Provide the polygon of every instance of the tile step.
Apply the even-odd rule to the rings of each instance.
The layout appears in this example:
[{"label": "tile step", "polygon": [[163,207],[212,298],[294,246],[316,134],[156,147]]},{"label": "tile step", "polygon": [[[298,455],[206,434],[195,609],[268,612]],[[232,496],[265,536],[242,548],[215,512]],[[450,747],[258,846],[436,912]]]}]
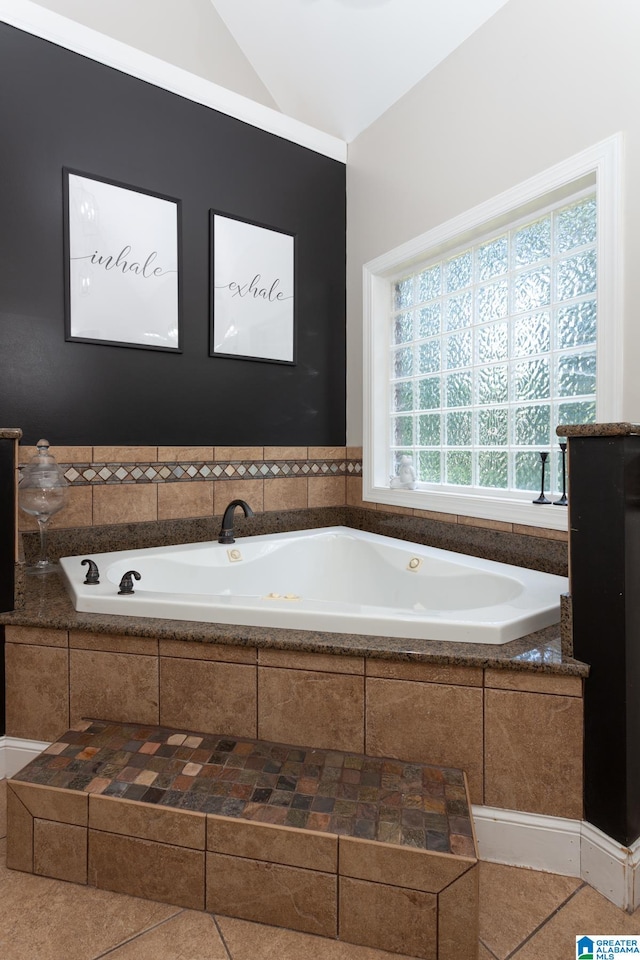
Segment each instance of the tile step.
[{"label": "tile step", "polygon": [[477,855],[465,775],[458,769],[350,753],[144,725],[86,719],[67,732],[8,782],[8,867],[188,907],[292,928],[430,960],[475,957],[477,948]]}]

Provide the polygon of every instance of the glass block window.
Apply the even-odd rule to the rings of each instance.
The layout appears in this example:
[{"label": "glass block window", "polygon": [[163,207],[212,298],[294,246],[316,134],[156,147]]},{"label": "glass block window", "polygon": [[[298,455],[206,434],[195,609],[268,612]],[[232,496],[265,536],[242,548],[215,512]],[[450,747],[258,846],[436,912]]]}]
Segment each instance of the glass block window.
[{"label": "glass block window", "polygon": [[597,329],[596,196],[592,189],[518,222],[437,260],[427,262],[390,283],[389,472],[394,475],[402,455],[412,456],[419,483],[494,491],[540,491],[540,451],[549,452],[547,491],[560,490],[561,459],[555,429],[558,424],[596,421],[596,335]]}]

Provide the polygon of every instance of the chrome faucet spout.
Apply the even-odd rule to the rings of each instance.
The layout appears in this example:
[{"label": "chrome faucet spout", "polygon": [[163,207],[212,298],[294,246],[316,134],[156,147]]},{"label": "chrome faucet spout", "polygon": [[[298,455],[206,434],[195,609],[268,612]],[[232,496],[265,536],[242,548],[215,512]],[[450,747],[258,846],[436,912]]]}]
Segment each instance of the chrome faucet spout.
[{"label": "chrome faucet spout", "polygon": [[223,517],[222,525],[218,539],[218,542],[224,544],[230,544],[235,542],[235,538],[233,526],[233,517],[236,507],[240,507],[243,511],[246,518],[254,515],[253,509],[243,500],[237,499],[230,502],[226,508]]}]

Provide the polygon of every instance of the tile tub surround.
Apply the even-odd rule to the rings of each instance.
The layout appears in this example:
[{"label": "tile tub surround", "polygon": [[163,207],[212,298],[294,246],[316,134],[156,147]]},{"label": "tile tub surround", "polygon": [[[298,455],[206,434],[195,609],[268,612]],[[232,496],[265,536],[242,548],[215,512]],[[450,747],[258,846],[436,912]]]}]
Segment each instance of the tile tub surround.
[{"label": "tile tub surround", "polygon": [[[431,960],[476,957],[478,929],[478,866],[464,774],[459,770],[386,759],[158,727],[86,721],[78,723],[8,783],[8,867],[198,909],[286,927]],[[180,870],[181,882],[175,885],[175,870]]]},{"label": "tile tub surround", "polygon": [[[529,659],[491,657],[485,649],[473,656],[427,652],[428,642],[412,641],[413,650],[389,647],[387,638],[313,636],[293,631],[264,631],[206,625],[151,620],[141,624],[148,636],[135,636],[76,628],[52,629],[39,624],[6,626],[7,736],[50,742],[89,712],[111,722],[152,724],[297,744],[307,748],[330,749],[461,768],[467,773],[472,803],[575,819],[582,817],[582,688],[586,667],[576,662],[536,663]],[[187,628],[208,628],[195,634]]]},{"label": "tile tub surround", "polygon": [[[118,524],[146,524],[153,521],[221,515],[227,503],[236,497],[247,499],[255,512],[291,511],[348,506],[365,512],[360,522],[390,523],[393,517],[415,519],[401,529],[413,531],[408,539],[558,573],[566,573],[566,532],[362,502],[362,447],[254,446],[250,447],[54,446],[52,450],[70,483],[69,505],[51,520],[52,529]],[[34,522],[24,515],[18,516],[21,530],[35,530]],[[34,447],[20,446],[20,459],[24,464],[35,451]],[[383,516],[374,520],[371,515],[378,513]]]}]

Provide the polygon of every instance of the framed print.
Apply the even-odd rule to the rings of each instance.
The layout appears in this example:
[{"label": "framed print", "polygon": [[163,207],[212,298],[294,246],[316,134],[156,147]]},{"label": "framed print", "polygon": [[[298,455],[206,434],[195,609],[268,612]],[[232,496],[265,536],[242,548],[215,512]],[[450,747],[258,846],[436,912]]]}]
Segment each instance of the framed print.
[{"label": "framed print", "polygon": [[211,274],[211,355],[231,357],[286,364],[295,364],[295,236],[264,225],[218,213],[212,210],[210,216]]},{"label": "framed print", "polygon": [[65,262],[66,277],[65,318],[67,340],[180,352],[181,305],[180,286],[180,201],[144,190],[64,168]]}]

